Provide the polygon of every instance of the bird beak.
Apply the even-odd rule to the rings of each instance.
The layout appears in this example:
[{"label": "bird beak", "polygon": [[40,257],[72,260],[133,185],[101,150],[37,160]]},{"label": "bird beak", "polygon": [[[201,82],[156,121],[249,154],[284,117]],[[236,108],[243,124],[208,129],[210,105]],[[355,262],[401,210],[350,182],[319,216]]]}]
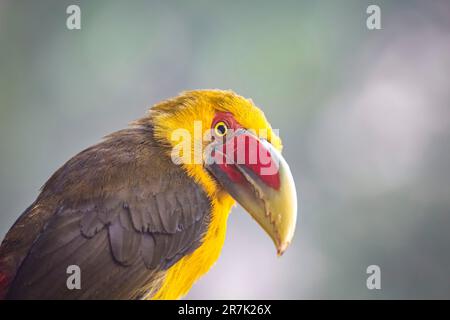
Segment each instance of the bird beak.
[{"label": "bird beak", "polygon": [[295,230],[297,214],[297,198],[295,184],[289,167],[279,151],[274,148],[268,141],[259,138],[247,130],[239,129],[230,137],[221,143],[213,144],[206,157],[206,168],[232,197],[253,217],[272,239],[275,244],[278,255],[282,255],[292,240]]}]

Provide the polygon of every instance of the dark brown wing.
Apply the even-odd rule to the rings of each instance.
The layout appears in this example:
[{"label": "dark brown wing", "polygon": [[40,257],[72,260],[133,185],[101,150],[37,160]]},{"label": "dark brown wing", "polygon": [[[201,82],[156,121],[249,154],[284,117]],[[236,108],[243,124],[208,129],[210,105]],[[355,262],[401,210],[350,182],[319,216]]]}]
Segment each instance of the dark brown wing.
[{"label": "dark brown wing", "polygon": [[[210,202],[203,190],[179,167],[174,165],[170,160],[152,140],[151,128],[135,128],[121,131],[112,135],[103,142],[82,152],[67,163],[48,181],[34,206],[20,218],[29,217],[35,207],[47,208],[42,215],[45,220],[44,226],[26,250],[22,250],[22,256],[14,259],[21,261],[7,294],[7,298],[73,299],[81,298],[124,299],[138,297],[147,292],[157,290],[166,270],[182,257],[194,251],[200,244],[209,222]],[[68,278],[67,268],[72,265],[79,266],[81,273],[81,289],[68,290],[66,283]],[[7,235],[7,239],[12,239],[15,232],[24,233],[25,226],[17,222]],[[5,260],[5,255],[0,255],[0,261]],[[10,246],[9,255],[15,255]]]}]

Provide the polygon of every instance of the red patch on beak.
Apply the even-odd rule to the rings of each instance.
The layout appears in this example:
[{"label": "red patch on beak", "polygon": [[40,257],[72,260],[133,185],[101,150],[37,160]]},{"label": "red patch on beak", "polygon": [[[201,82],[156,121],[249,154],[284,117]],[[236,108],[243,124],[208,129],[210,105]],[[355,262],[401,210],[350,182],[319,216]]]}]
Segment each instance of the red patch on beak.
[{"label": "red patch on beak", "polygon": [[243,182],[247,180],[235,165],[244,166],[253,172],[266,185],[278,191],[280,187],[279,164],[275,162],[269,151],[261,142],[261,141],[251,134],[245,132],[240,134],[237,134],[222,145],[221,155],[215,154],[216,162],[227,175],[232,182]]}]

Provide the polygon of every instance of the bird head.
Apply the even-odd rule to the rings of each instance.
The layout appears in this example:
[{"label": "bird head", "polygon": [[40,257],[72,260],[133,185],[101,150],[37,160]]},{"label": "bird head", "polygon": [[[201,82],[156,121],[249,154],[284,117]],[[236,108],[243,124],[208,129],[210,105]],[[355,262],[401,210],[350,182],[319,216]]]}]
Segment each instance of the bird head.
[{"label": "bird head", "polygon": [[282,145],[280,140],[265,117],[264,113],[249,99],[245,99],[231,91],[213,90],[186,91],[179,96],[157,104],[150,109],[148,116],[153,124],[155,138],[162,144],[174,163],[183,166],[188,174],[200,184],[211,198],[222,199],[230,196],[236,201],[253,217],[272,239],[280,256],[286,249],[294,235],[297,213],[297,199],[294,181],[288,165],[281,154]]}]

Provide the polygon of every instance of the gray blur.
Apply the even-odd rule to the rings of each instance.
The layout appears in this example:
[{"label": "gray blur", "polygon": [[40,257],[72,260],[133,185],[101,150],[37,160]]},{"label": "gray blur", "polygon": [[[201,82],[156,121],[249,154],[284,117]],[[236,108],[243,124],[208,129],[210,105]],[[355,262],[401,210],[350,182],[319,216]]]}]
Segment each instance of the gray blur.
[{"label": "gray blur", "polygon": [[[140,116],[154,103],[188,89],[207,88],[231,89],[254,100],[265,112],[273,127],[279,128],[284,144],[284,154],[292,169],[299,194],[300,215],[294,242],[282,258],[278,258],[270,240],[242,209],[236,207],[230,217],[226,243],[218,263],[194,287],[186,298],[308,299],[313,298],[388,298],[450,298],[450,3],[446,1],[370,1],[381,6],[383,30],[369,32],[365,25],[367,1],[179,1],[175,2],[119,1],[11,1],[0,0],[0,239],[21,213],[36,197],[39,188],[54,171],[73,155]],[[82,30],[67,31],[65,9],[70,4],[80,4],[82,12]],[[366,267],[372,264],[381,266],[381,290],[367,290],[366,285]]]}]

